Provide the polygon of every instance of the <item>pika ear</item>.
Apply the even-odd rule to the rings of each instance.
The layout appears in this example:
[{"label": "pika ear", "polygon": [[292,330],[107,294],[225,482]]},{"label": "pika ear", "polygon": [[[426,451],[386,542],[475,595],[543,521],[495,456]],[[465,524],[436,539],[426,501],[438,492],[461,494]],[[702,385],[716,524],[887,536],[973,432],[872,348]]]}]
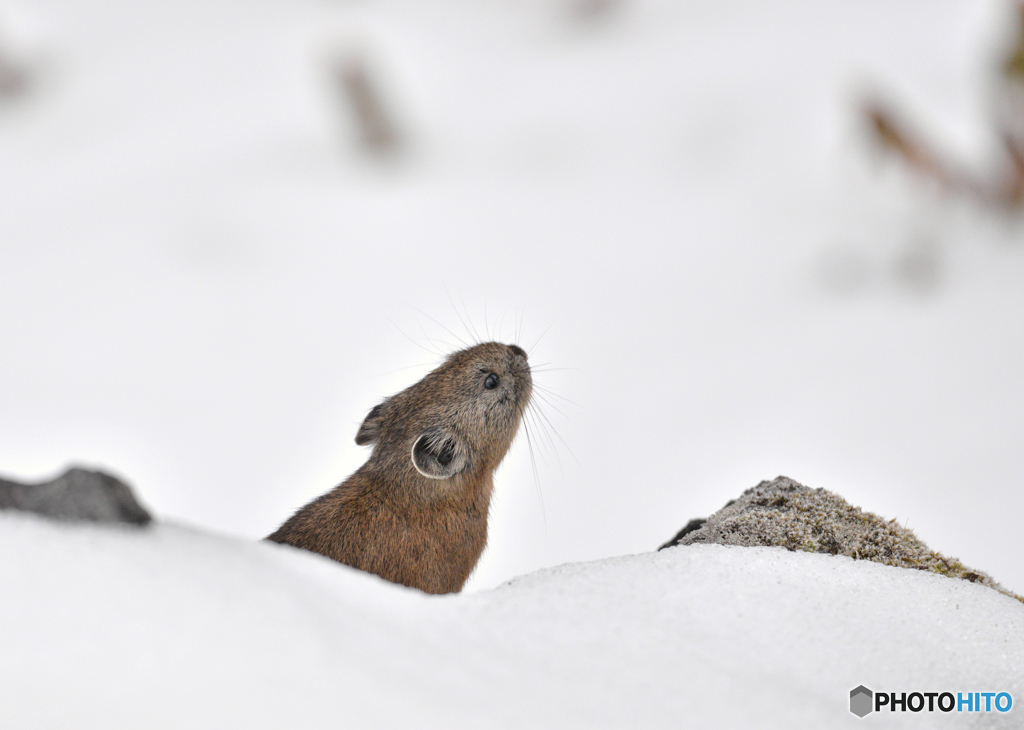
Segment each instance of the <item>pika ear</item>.
[{"label": "pika ear", "polygon": [[449,479],[465,469],[469,463],[466,451],[461,442],[455,435],[448,432],[431,431],[420,435],[413,444],[411,455],[413,465],[420,474],[430,479]]},{"label": "pika ear", "polygon": [[382,412],[384,403],[381,403],[371,409],[361,425],[355,439],[356,445],[367,445],[375,443],[379,439],[382,428]]}]

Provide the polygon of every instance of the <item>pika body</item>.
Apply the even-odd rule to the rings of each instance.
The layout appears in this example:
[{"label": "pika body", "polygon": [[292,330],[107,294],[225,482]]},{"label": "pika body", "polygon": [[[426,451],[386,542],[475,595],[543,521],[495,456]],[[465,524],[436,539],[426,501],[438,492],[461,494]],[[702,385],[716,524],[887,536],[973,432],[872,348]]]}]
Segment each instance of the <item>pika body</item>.
[{"label": "pika body", "polygon": [[493,474],[513,442],[532,394],[533,382],[527,354],[520,346],[486,342],[453,353],[420,381],[371,408],[355,438],[357,444],[374,446],[368,461],[340,485],[296,511],[268,540],[309,550],[400,584],[437,594],[461,591],[486,546],[489,505],[493,488]]}]

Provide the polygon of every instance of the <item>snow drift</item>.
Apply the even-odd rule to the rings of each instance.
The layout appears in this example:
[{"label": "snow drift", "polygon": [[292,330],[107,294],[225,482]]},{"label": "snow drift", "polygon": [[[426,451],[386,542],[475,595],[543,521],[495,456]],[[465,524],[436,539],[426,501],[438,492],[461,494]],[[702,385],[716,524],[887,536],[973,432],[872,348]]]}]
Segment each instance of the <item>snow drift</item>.
[{"label": "snow drift", "polygon": [[28,515],[2,514],[0,518],[0,620],[6,628],[0,660],[0,714],[5,728],[556,727],[853,727],[870,721],[885,727],[1020,727],[1018,705],[1006,713],[878,712],[861,721],[847,710],[849,691],[861,683],[878,691],[1005,691],[1024,698],[1024,606],[982,585],[847,558],[763,548],[697,545],[542,570],[486,592],[432,598],[296,549],[204,534],[181,526],[158,524],[143,528],[56,524]]}]

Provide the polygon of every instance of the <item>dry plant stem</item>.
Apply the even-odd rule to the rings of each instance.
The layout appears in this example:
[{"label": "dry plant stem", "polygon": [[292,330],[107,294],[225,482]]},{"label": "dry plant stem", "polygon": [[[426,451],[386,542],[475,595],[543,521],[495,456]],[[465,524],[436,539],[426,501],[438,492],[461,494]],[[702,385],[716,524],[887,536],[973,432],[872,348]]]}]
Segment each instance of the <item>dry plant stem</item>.
[{"label": "dry plant stem", "polygon": [[358,59],[350,59],[335,66],[335,73],[342,95],[346,97],[354,113],[363,146],[372,153],[379,154],[397,151],[401,146],[401,138],[394,121],[385,106],[379,88],[374,82],[364,62]]},{"label": "dry plant stem", "polygon": [[[979,180],[954,168],[949,162],[944,160],[917,134],[910,131],[896,120],[896,116],[876,101],[865,105],[863,112],[875,138],[885,149],[904,161],[908,166],[924,176],[934,180],[948,190],[964,194],[993,207],[1014,211],[1024,208],[1024,143],[1019,126],[1005,121],[997,126],[997,132],[1002,144],[1009,169],[1003,178],[989,181]],[[1018,2],[1019,21],[1017,42],[1002,65],[1000,70],[1007,88],[1002,92],[1010,98],[1018,91],[1024,92],[1024,2]]]}]

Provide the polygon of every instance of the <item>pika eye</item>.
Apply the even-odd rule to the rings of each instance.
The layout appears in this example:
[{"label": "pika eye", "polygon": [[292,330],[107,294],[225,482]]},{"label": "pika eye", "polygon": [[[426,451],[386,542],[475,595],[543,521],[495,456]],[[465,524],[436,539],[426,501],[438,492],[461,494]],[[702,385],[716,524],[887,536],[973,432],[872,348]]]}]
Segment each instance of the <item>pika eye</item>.
[{"label": "pika eye", "polygon": [[499,379],[498,375],[494,373],[489,373],[484,381],[484,387],[487,389],[495,389],[499,383]]}]

